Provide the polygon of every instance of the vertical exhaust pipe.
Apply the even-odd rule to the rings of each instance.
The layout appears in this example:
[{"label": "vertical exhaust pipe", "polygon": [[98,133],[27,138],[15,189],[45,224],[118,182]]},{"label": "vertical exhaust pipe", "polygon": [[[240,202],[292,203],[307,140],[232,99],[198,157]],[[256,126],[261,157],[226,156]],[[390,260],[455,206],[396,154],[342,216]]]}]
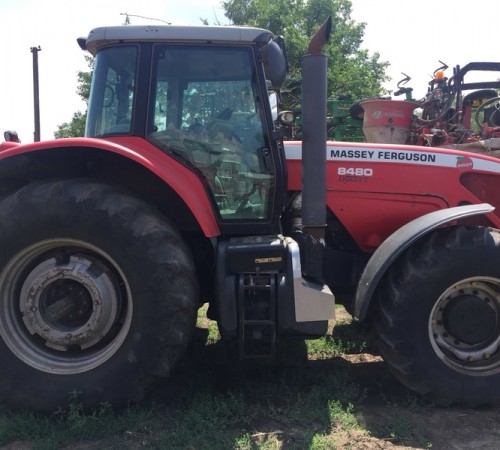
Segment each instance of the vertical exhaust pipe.
[{"label": "vertical exhaust pipe", "polygon": [[330,36],[332,27],[332,20],[330,16],[318,30],[312,38],[309,44],[307,54],[302,57],[302,186],[302,216],[303,232],[308,235],[303,254],[303,271],[305,276],[309,276],[319,281],[323,279],[322,272],[323,263],[322,253],[325,235],[326,219],[326,151],[327,129],[326,125],[327,109],[327,57],[321,53]]}]

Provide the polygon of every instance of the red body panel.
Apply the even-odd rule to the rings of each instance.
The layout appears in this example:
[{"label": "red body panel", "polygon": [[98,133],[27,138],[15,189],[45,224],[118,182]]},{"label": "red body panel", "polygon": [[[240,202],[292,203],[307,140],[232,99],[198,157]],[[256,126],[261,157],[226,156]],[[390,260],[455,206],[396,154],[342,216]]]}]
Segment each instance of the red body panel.
[{"label": "red body panel", "polygon": [[135,137],[115,137],[111,140],[83,138],[60,139],[23,145],[4,143],[0,149],[0,160],[15,155],[41,151],[54,148],[65,148],[68,152],[73,148],[89,147],[99,149],[103,151],[116,153],[130,159],[143,166],[159,177],[175,191],[182,198],[196,218],[206,237],[212,237],[220,234],[218,225],[206,192],[200,180],[194,173],[172,158],[166,157],[164,153],[143,139]]},{"label": "red body panel", "polygon": [[[439,209],[466,204],[488,202],[498,209],[487,217],[494,226],[500,228],[500,160],[489,156],[439,148],[360,143],[327,142],[327,206],[342,223],[363,251],[372,252],[393,232],[414,218]],[[189,207],[207,237],[218,236],[220,232],[212,207],[203,184],[193,172],[143,139],[134,137],[115,137],[111,140],[82,138],[64,139],[29,144],[5,143],[0,147],[0,160],[14,155],[65,147],[69,152],[73,148],[91,147],[122,155],[145,167],[173,188]],[[288,189],[292,191],[302,190],[301,171],[301,142],[294,141],[285,143],[288,169]]]},{"label": "red body panel", "polygon": [[[440,148],[360,143],[327,142],[327,206],[342,223],[363,251],[372,252],[393,232],[414,218],[439,209],[461,205],[487,202],[498,208],[487,217],[496,228],[500,227],[500,160],[488,156]],[[287,142],[285,146],[288,166],[288,189],[295,191],[301,190],[301,142]]]},{"label": "red body panel", "polygon": [[5,141],[0,143],[0,152],[2,152],[10,148],[16,147],[20,145],[20,143],[9,141]]}]

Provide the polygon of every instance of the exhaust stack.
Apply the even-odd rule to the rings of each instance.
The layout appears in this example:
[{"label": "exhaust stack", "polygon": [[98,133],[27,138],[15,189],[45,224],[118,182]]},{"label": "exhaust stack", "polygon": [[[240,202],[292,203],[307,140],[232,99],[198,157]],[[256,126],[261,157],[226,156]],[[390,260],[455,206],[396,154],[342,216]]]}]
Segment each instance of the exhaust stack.
[{"label": "exhaust stack", "polygon": [[326,223],[326,148],[327,131],[326,127],[327,105],[327,58],[322,53],[322,48],[327,42],[331,32],[332,20],[330,16],[312,38],[308,47],[308,52],[302,59],[302,131],[303,135],[302,150],[303,220],[304,231],[317,240],[324,240],[324,230]]},{"label": "exhaust stack", "polygon": [[307,235],[305,248],[303,248],[303,272],[305,276],[309,276],[318,280],[322,280],[322,257],[326,223],[326,149],[327,131],[326,127],[327,105],[327,57],[321,53],[330,36],[332,27],[332,20],[330,16],[323,24],[312,38],[308,47],[308,52],[302,59],[302,132],[303,136],[302,145],[302,216],[303,232]]}]

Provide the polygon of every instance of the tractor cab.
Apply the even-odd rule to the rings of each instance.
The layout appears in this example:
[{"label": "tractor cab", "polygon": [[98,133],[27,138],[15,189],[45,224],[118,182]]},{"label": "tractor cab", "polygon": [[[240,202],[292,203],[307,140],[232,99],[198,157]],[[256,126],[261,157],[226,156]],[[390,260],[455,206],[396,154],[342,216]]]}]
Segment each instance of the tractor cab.
[{"label": "tractor cab", "polygon": [[86,133],[86,137],[109,138],[139,135],[161,151],[170,155],[195,172],[203,181],[220,223],[239,225],[246,222],[268,224],[277,222],[277,214],[282,202],[276,197],[284,198],[284,158],[273,136],[273,119],[270,114],[267,80],[271,81],[272,88],[279,89],[286,73],[287,63],[280,39],[263,30],[250,28],[237,30],[229,27],[196,27],[186,34],[186,27],[160,27],[153,29],[132,26],[113,29],[96,29],[86,42],[86,48],[96,55]]}]

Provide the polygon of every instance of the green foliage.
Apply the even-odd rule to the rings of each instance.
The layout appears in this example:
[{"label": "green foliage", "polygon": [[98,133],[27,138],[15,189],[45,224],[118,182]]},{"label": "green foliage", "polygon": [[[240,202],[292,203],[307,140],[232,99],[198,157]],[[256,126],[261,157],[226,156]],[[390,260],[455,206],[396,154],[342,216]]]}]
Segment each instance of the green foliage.
[{"label": "green foliage", "polygon": [[77,77],[78,81],[78,85],[77,92],[80,97],[87,103],[88,103],[90,95],[90,91],[92,78],[92,71],[94,63],[94,58],[90,55],[85,55],[85,59],[90,70],[88,71],[79,71]]},{"label": "green foliage", "polygon": [[84,136],[86,120],[86,113],[81,113],[83,112],[79,111],[74,113],[71,121],[62,124],[57,126],[57,130],[54,134],[55,139],[74,137],[82,137]]},{"label": "green foliage", "polygon": [[284,36],[290,65],[290,78],[300,78],[301,57],[306,53],[307,46],[310,38],[326,18],[331,15],[333,20],[333,26],[330,40],[324,51],[329,58],[328,77],[328,97],[336,97],[341,94],[349,95],[356,99],[385,94],[382,84],[388,79],[384,72],[390,63],[380,61],[378,52],[370,55],[368,51],[360,49],[364,33],[365,23],[356,23],[350,17],[352,5],[349,0],[277,0],[270,2],[266,0],[228,0],[222,2],[226,15],[234,24],[261,27]]}]

